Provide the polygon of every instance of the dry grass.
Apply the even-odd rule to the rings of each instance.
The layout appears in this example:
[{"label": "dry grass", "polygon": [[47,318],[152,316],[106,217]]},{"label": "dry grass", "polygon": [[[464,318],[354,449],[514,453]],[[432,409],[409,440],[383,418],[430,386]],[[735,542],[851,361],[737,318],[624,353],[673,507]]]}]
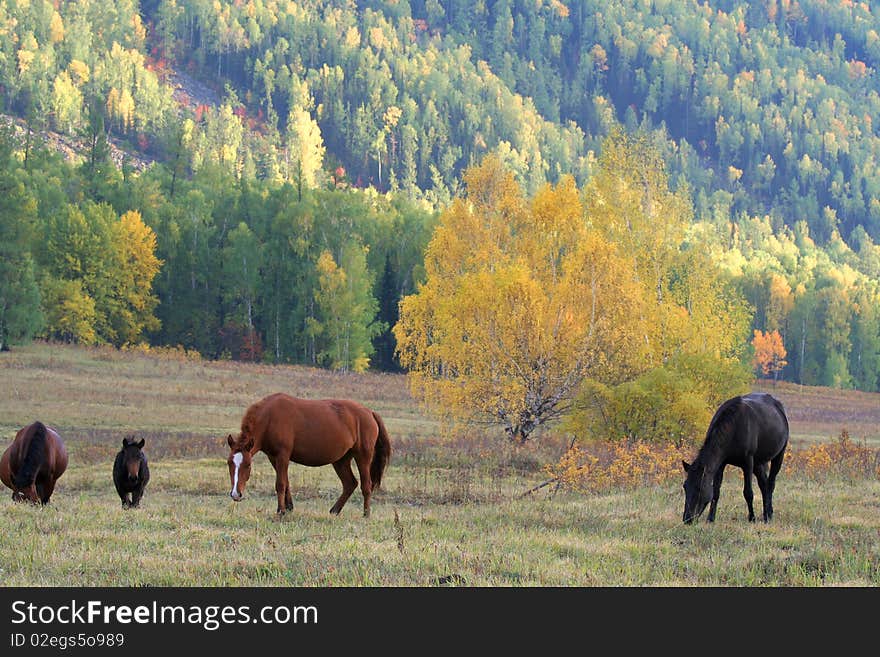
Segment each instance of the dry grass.
[{"label": "dry grass", "polygon": [[773,394],[782,402],[788,415],[793,443],[834,440],[844,429],[853,438],[880,448],[880,393],[873,393],[822,387],[803,386],[784,382],[774,383],[760,380],[753,389]]},{"label": "dry grass", "polygon": [[381,413],[389,430],[397,436],[420,436],[436,434],[436,424],[420,412],[410,396],[404,375],[342,374],[313,368],[239,363],[224,361],[191,361],[105,347],[87,348],[37,343],[0,355],[0,376],[5,384],[0,394],[0,435],[14,435],[14,431],[35,419],[43,419],[77,440],[85,440],[102,429],[122,432],[153,432],[185,436],[222,436],[237,431],[245,407],[268,394],[281,391],[297,396],[312,398],[337,397],[356,399]]},{"label": "dry grass", "polygon": [[[170,585],[373,586],[833,586],[877,586],[880,582],[880,481],[871,477],[806,477],[784,467],[778,483],[773,525],[746,523],[740,471],[734,468],[725,479],[716,523],[683,526],[681,481],[584,494],[547,487],[524,497],[523,492],[545,479],[544,466],[558,461],[569,444],[561,437],[546,436],[534,445],[514,449],[483,434],[445,438],[408,396],[404,376],[342,375],[307,368],[178,361],[153,355],[35,344],[0,356],[0,450],[18,427],[37,417],[64,430],[72,461],[47,508],[13,504],[5,492],[0,498],[0,581],[3,585],[102,586]],[[396,451],[368,521],[361,517],[361,493],[354,493],[339,518],[327,513],[340,490],[333,469],[291,466],[295,510],[280,521],[275,518],[274,474],[265,456],[258,455],[245,500],[235,505],[229,498],[223,436],[237,428],[243,409],[255,399],[279,389],[310,397],[338,396],[359,399],[384,414]],[[835,404],[813,389],[774,387],[792,415],[793,441],[805,445],[839,436],[845,425],[854,440],[878,440],[874,424],[880,397],[841,392]],[[143,435],[153,474],[140,510],[124,511],[112,485],[112,458],[126,433]],[[840,407],[852,409],[846,418],[831,414]]]}]

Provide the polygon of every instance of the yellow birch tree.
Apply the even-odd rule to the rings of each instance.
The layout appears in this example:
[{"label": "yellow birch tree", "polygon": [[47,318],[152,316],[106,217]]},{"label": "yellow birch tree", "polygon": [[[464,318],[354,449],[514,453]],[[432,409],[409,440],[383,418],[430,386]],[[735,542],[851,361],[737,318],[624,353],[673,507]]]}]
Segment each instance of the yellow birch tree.
[{"label": "yellow birch tree", "polygon": [[441,216],[425,257],[426,280],[415,293],[401,300],[399,321],[394,328],[401,363],[409,370],[413,392],[448,419],[500,424],[509,440],[526,443],[537,429],[565,414],[585,377],[610,383],[622,380],[639,365],[643,294],[633,281],[631,261],[620,254],[605,236],[585,223],[579,192],[569,176],[554,186],[546,185],[529,200],[494,155],[465,172],[466,197],[457,199]]}]

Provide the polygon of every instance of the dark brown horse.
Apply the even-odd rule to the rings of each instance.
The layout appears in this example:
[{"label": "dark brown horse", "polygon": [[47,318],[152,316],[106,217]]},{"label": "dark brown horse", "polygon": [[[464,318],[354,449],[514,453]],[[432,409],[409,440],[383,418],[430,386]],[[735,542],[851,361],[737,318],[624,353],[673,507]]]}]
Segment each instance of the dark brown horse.
[{"label": "dark brown horse", "polygon": [[297,398],[277,392],[249,406],[242,420],[240,433],[236,438],[229,434],[227,441],[231,450],[228,459],[232,500],[241,500],[250,473],[253,456],[260,450],[266,454],[276,473],[277,512],[280,516],[293,507],[288,477],[288,464],[292,462],[312,467],[332,464],[343,485],[342,493],[330,510],[330,514],[339,514],[358,483],[350,468],[352,459],[359,470],[365,517],[369,517],[371,492],[380,485],[383,472],[390,459],[392,448],[386,429],[380,416],[357,402],[337,399],[311,400]]},{"label": "dark brown horse", "polygon": [[122,446],[115,459],[113,469],[113,481],[124,508],[137,508],[144,493],[145,488],[150,478],[150,473],[147,458],[142,449],[145,443],[144,439],[137,440],[134,436],[126,436],[122,442]]},{"label": "dark brown horse", "polygon": [[56,483],[67,467],[68,457],[64,443],[56,431],[37,421],[20,429],[12,442],[0,457],[0,481],[13,491],[12,499],[16,501],[29,501],[35,504],[48,504]]},{"label": "dark brown horse", "polygon": [[769,522],[773,515],[772,499],[777,475],[781,467],[789,437],[789,426],[783,406],[778,400],[766,393],[753,393],[727,400],[719,407],[710,423],[704,443],[692,465],[681,461],[686,473],[683,521],[689,524],[700,515],[711,500],[708,522],[714,521],[725,467],[729,464],[743,469],[744,484],[743,493],[748,509],[748,521],[754,522],[752,475],[756,477],[762,496],[764,521]]}]

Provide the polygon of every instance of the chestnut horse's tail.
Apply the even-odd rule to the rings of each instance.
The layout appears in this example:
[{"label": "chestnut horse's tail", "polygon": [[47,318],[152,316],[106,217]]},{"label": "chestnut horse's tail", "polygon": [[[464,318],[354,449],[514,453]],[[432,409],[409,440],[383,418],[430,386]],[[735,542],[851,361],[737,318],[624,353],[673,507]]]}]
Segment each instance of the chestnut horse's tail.
[{"label": "chestnut horse's tail", "polygon": [[392,451],[391,443],[385,426],[381,418],[376,412],[372,412],[373,417],[377,423],[379,431],[372,461],[370,467],[370,476],[373,489],[379,488],[383,472],[390,460]]},{"label": "chestnut horse's tail", "polygon": [[23,458],[22,462],[13,479],[14,485],[20,489],[26,488],[34,483],[37,473],[45,458],[46,452],[46,427],[42,422],[36,421],[32,426],[30,439],[26,453]]}]

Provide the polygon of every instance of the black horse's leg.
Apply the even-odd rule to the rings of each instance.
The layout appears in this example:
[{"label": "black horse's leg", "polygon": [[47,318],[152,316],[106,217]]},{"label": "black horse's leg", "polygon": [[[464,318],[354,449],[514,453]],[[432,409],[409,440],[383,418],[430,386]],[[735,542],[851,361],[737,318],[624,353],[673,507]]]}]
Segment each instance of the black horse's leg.
[{"label": "black horse's leg", "polygon": [[713,480],[713,496],[710,504],[710,508],[707,520],[710,522],[714,522],[715,518],[718,500],[719,500],[725,466],[725,464],[721,464],[718,469]]},{"label": "black horse's leg", "polygon": [[769,500],[768,465],[767,463],[757,463],[754,467],[755,476],[762,496],[763,510],[763,518],[764,522],[769,521],[769,510],[770,504]]},{"label": "black horse's leg", "polygon": [[350,464],[353,455],[349,452],[339,460],[333,463],[334,468],[343,485],[343,490],[340,496],[330,510],[330,514],[339,514],[350,496],[357,487],[358,483],[352,472]]},{"label": "black horse's leg", "polygon": [[370,471],[370,465],[372,458],[372,453],[360,454],[355,458],[361,479],[361,487],[363,498],[364,517],[370,517],[370,501],[372,489],[372,485]]},{"label": "black horse's leg", "polygon": [[[777,475],[781,468],[784,458],[785,449],[771,460],[768,481],[768,487],[767,506],[765,506],[765,519],[768,521],[772,520],[774,511],[772,499],[775,488],[775,483]],[[766,510],[766,509],[769,509],[769,515]]]},{"label": "black horse's leg", "polygon": [[753,497],[752,478],[754,470],[753,461],[753,457],[750,455],[745,458],[743,466],[743,474],[744,480],[743,495],[747,504],[748,510],[748,522],[755,522],[755,516],[753,508]]}]

